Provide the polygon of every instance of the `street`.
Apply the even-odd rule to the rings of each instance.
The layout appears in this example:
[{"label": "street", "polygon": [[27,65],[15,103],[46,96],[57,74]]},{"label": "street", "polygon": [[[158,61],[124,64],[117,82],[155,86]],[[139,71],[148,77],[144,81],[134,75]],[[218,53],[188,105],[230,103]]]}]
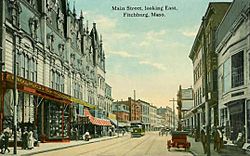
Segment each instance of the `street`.
[{"label": "street", "polygon": [[169,137],[171,136],[159,136],[157,132],[147,132],[144,137],[136,138],[132,138],[127,134],[126,136],[117,138],[118,139],[113,139],[80,146],[69,148],[63,150],[59,150],[40,154],[36,154],[41,156],[43,155],[50,156],[58,155],[63,156],[63,155],[80,156],[164,156],[168,155],[173,156],[191,156],[192,154],[188,152],[187,151],[186,153],[184,149],[174,149],[174,148],[169,152],[166,148],[166,140],[171,138]]}]

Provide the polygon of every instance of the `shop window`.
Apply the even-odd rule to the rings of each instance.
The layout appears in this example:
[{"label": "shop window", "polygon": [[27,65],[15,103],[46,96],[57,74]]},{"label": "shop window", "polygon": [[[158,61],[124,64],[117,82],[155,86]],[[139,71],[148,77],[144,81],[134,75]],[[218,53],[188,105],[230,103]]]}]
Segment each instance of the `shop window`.
[{"label": "shop window", "polygon": [[46,107],[48,107],[46,113],[46,131],[50,139],[59,139],[67,137],[69,137],[69,109],[67,106],[59,105],[55,103],[47,101]]},{"label": "shop window", "polygon": [[243,51],[240,52],[232,56],[232,63],[231,61],[232,65],[231,67],[232,69],[232,88],[240,86],[244,84],[244,64]]}]

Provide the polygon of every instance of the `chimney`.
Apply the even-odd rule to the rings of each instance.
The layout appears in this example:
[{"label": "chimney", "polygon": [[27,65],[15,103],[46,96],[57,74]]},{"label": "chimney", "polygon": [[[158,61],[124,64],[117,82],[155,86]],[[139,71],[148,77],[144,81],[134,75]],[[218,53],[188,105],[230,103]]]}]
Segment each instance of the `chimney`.
[{"label": "chimney", "polygon": [[134,89],[134,99],[136,102],[136,91]]}]

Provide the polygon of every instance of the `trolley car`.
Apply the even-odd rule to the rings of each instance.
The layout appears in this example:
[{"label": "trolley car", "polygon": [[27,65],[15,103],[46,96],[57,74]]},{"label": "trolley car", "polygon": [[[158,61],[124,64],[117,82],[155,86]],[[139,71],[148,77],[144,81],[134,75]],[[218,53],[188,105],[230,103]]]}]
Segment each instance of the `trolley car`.
[{"label": "trolley car", "polygon": [[136,122],[131,122],[130,127],[131,125],[131,137],[140,137],[144,135],[145,135],[145,126],[142,122],[138,121]]}]

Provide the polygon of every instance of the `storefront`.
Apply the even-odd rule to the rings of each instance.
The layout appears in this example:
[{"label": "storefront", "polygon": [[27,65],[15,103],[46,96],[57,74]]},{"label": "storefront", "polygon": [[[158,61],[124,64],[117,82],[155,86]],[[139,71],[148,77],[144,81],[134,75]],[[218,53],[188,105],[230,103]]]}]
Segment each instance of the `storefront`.
[{"label": "storefront", "polygon": [[231,102],[228,104],[230,120],[230,124],[231,134],[230,140],[235,141],[236,141],[239,134],[240,133],[244,135],[245,135],[245,127],[244,129],[245,121],[245,101],[243,98],[242,100],[238,100]]},{"label": "storefront", "polygon": [[92,137],[100,137],[106,135],[107,135],[108,129],[108,128],[112,126],[112,125],[109,120],[103,119],[102,119],[95,117],[90,113],[89,109],[85,108],[84,111],[84,115],[88,117],[89,122],[85,125],[86,129],[86,131],[90,131],[89,132]]},{"label": "storefront", "polygon": [[[72,103],[70,96],[54,90],[47,87],[25,79],[17,76],[17,125],[17,130],[22,132],[22,133],[26,130],[30,130],[36,132],[39,140],[43,141],[60,140],[69,140],[69,135],[70,119],[69,108],[68,106]],[[2,75],[3,81],[3,92],[2,99],[1,122],[1,132],[4,128],[8,127],[12,128],[13,118],[13,97],[14,79],[14,75],[5,71]]]}]

